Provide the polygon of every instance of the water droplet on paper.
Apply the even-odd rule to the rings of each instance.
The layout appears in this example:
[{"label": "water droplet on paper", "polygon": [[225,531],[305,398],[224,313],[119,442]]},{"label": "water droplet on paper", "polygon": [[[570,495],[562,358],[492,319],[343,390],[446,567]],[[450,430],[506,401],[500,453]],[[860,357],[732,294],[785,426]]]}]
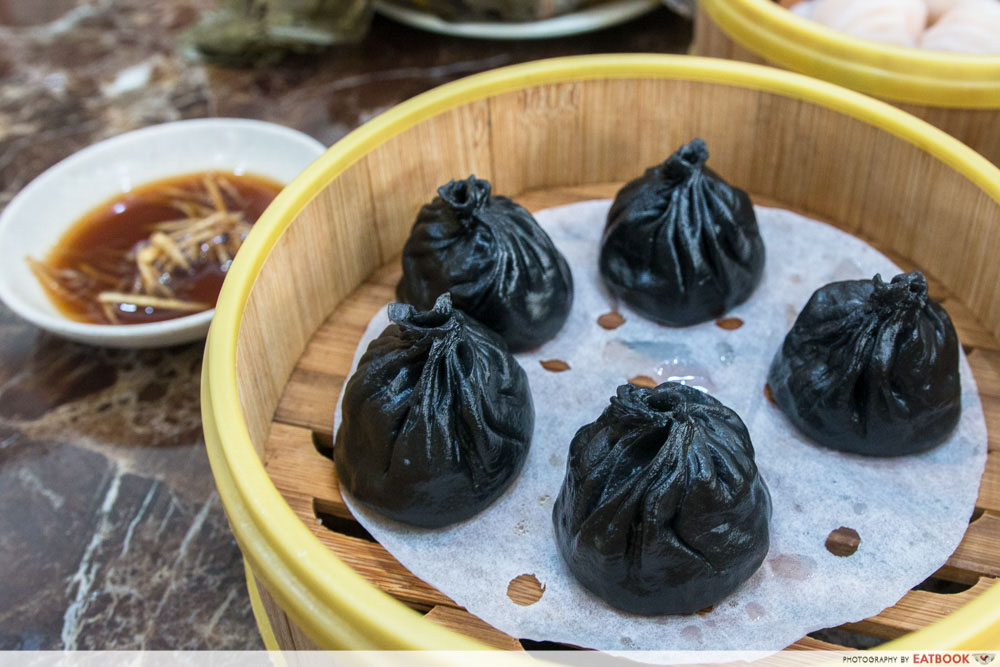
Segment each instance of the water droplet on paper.
[{"label": "water droplet on paper", "polygon": [[[613,340],[605,344],[602,354],[603,361],[611,368],[616,369],[626,377],[632,377],[631,373],[641,372],[635,377],[648,378],[652,383],[641,384],[640,386],[655,386],[665,382],[677,382],[713,394],[715,386],[708,371],[687,345],[665,341],[629,341]],[[643,372],[651,366],[652,372]]]},{"label": "water droplet on paper", "polygon": [[736,355],[733,346],[726,342],[722,342],[717,345],[717,351],[719,355],[719,361],[726,366],[731,365],[735,359]]},{"label": "water droplet on paper", "polygon": [[703,368],[670,364],[663,364],[656,369],[653,376],[659,383],[666,382],[676,382],[699,390],[708,393],[715,393],[716,388],[707,370]]},{"label": "water droplet on paper", "polygon": [[690,625],[683,628],[680,632],[681,636],[686,639],[693,642],[699,642],[702,637],[702,631],[696,626]]},{"label": "water droplet on paper", "polygon": [[770,568],[775,575],[781,578],[796,580],[804,580],[810,577],[814,570],[816,565],[814,560],[807,556],[796,554],[781,554],[767,561]]},{"label": "water droplet on paper", "polygon": [[856,262],[849,258],[845,258],[840,261],[833,270],[830,277],[830,281],[857,280],[871,277],[865,275],[861,268]]},{"label": "water droplet on paper", "polygon": [[666,382],[677,382],[710,393],[714,393],[715,387],[708,370],[696,357],[687,345],[667,342],[647,341],[626,342],[625,346],[631,351],[637,353],[646,359],[658,362],[654,367],[653,372],[648,375],[657,385]]},{"label": "water droplet on paper", "polygon": [[786,304],[785,310],[786,328],[791,328],[795,322],[798,316],[798,310],[794,306],[790,304]]},{"label": "water droplet on paper", "polygon": [[686,344],[655,340],[644,340],[642,341],[622,341],[618,343],[628,350],[648,359],[664,360],[676,363],[692,359],[691,350]]},{"label": "water droplet on paper", "polygon": [[655,363],[651,372],[641,374],[636,378],[646,378],[645,384],[633,383],[642,386],[655,386],[665,382],[678,382],[709,393],[714,392],[715,386],[707,369],[695,356],[687,345],[665,341],[647,341],[612,341],[604,347],[603,356],[605,361],[625,372],[639,370],[644,366],[649,369],[650,362]]},{"label": "water droplet on paper", "polygon": [[765,615],[765,610],[763,606],[755,602],[748,602],[745,608],[748,618],[752,621],[757,621]]}]

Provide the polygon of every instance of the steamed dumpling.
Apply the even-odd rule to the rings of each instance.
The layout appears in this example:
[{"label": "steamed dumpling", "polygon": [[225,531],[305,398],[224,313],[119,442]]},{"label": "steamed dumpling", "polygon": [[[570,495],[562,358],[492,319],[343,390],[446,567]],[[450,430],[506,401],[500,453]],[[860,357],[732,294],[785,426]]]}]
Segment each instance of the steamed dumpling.
[{"label": "steamed dumpling", "polygon": [[609,292],[648,319],[669,326],[689,326],[713,319],[747,300],[761,280],[766,253],[751,200],[745,191],[730,185],[706,165],[709,155],[705,142],[697,137],[679,149],[662,164],[652,166],[618,192],[609,212],[599,257],[600,275]]},{"label": "steamed dumpling", "polygon": [[936,22],[939,18],[949,11],[962,1],[960,0],[924,0],[929,12],[929,21],[932,23]]},{"label": "steamed dumpling", "polygon": [[573,296],[572,276],[566,260],[531,214],[509,198],[492,194],[490,182],[473,176],[463,180],[453,180],[438,189],[438,196],[421,208],[402,252],[403,275],[397,287],[397,299],[423,309],[430,309],[441,294],[450,293],[455,306],[500,335],[513,353],[525,351],[539,346],[556,335],[568,318]]},{"label": "steamed dumpling", "polygon": [[947,312],[929,296],[926,279],[920,271],[895,276],[888,284],[877,274],[873,279],[832,282],[818,289],[806,304],[772,361],[767,381],[777,405],[800,431],[820,445],[836,450],[870,456],[901,456],[923,452],[943,442],[953,431],[961,416],[961,388],[959,366],[959,341]]},{"label": "steamed dumpling", "polygon": [[369,345],[344,390],[342,419],[334,447],[334,462],[341,487],[350,492],[356,500],[387,517],[416,527],[437,528],[470,518],[496,500],[516,479],[528,454],[534,423],[534,406],[526,374],[498,335],[453,306],[449,293],[438,298],[432,309],[420,311],[408,304],[389,304],[388,315],[392,323]]},{"label": "steamed dumpling", "polygon": [[566,476],[552,511],[556,545],[572,573],[582,585],[616,608],[635,614],[690,614],[716,604],[739,588],[760,566],[770,547],[771,494],[757,468],[749,432],[738,414],[711,396],[680,383],[666,382],[654,388],[622,385],[598,419],[580,428],[570,444]]},{"label": "steamed dumpling", "polygon": [[928,8],[923,0],[816,0],[814,4],[813,20],[832,28],[854,36],[884,42],[905,46],[915,46],[927,22]]},{"label": "steamed dumpling", "polygon": [[991,54],[1000,53],[1000,0],[962,0],[944,14],[940,20],[924,33],[920,41],[920,46],[925,49],[976,54]]}]

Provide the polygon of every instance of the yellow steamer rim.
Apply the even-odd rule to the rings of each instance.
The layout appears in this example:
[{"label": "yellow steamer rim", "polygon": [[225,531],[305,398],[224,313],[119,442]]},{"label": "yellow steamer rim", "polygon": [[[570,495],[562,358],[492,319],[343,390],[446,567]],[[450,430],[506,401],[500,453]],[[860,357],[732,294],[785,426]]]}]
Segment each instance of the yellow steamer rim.
[{"label": "yellow steamer rim", "polygon": [[[342,139],[286,187],[262,215],[234,261],[221,292],[206,347],[202,381],[202,411],[208,454],[218,490],[234,534],[251,571],[286,613],[321,649],[410,649],[469,650],[487,646],[431,622],[373,586],[329,550],[300,521],[270,479],[253,445],[240,403],[237,385],[237,345],[241,322],[254,282],[272,249],[303,207],[324,187],[373,148],[430,117],[474,101],[543,84],[598,79],[670,79],[714,83],[773,93],[826,107],[880,128],[914,145],[953,168],[1000,204],[1000,171],[969,148],[927,124],[884,103],[808,77],[756,65],[687,56],[635,55],[605,55],[561,58],[508,67],[468,77],[426,92],[378,116]],[[961,609],[933,625],[882,646],[887,649],[938,648],[979,650],[996,646],[1000,630],[1000,586],[994,586]],[[255,610],[269,648],[276,648],[273,634],[256,594]],[[257,593],[253,575],[248,577],[252,595]]]},{"label": "yellow steamer rim", "polygon": [[973,55],[932,51],[885,44],[851,36],[796,15],[771,0],[699,0],[699,8],[736,43],[777,65],[885,99],[928,106],[970,109],[1000,109],[1000,55]]}]

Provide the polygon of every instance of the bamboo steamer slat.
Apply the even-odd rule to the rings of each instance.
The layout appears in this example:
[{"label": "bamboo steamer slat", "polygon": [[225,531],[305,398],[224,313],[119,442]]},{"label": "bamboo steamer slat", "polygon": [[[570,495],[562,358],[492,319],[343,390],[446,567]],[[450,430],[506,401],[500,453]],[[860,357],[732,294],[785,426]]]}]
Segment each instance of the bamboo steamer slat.
[{"label": "bamboo steamer slat", "polygon": [[698,0],[692,54],[777,66],[832,82],[886,100],[942,129],[975,149],[995,163],[1000,163],[1000,54],[977,56],[900,47],[849,36],[793,14],[771,0]]},{"label": "bamboo steamer slat", "polygon": [[[415,578],[354,522],[342,501],[329,459],[333,407],[358,340],[372,314],[391,298],[399,270],[398,255],[417,209],[442,182],[474,172],[532,209],[604,196],[696,135],[713,147],[712,166],[763,203],[783,206],[836,224],[887,251],[904,267],[919,266],[931,276],[931,287],[953,315],[979,383],[991,433],[991,451],[978,503],[979,513],[958,550],[936,576],[972,587],[956,596],[913,590],[892,608],[851,628],[907,646],[991,649],[1000,633],[1000,587],[990,587],[1000,572],[1000,438],[1000,343],[1000,296],[995,288],[1000,268],[993,259],[1000,248],[1000,172],[969,149],[927,125],[874,100],[805,77],[747,64],[673,56],[598,56],[543,61],[474,76],[423,95],[384,114],[346,137],[284,190],[260,220],[235,261],[220,299],[207,347],[202,395],[206,440],[219,491],[248,566],[248,584],[263,637],[271,648],[518,648],[520,644],[457,607],[451,599]],[[806,637],[793,648],[814,649],[829,646]]]}]

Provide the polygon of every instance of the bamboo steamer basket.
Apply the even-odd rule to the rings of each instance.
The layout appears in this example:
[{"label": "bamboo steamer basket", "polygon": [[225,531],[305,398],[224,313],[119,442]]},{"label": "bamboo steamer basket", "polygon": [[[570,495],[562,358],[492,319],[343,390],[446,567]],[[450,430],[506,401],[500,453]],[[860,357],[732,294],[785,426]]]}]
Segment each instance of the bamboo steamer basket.
[{"label": "bamboo steamer basket", "polygon": [[795,15],[772,0],[698,0],[692,54],[778,66],[825,80],[886,100],[944,130],[978,151],[996,164],[1000,161],[1000,55],[972,55],[932,51],[891,45],[851,36]]},{"label": "bamboo steamer basket", "polygon": [[[613,194],[619,186],[696,135],[713,147],[712,167],[756,198],[831,222],[881,247],[906,268],[920,266],[955,321],[979,383],[991,432],[991,452],[974,519],[959,549],[935,576],[970,587],[954,595],[911,590],[895,607],[847,628],[896,641],[893,648],[998,648],[1000,633],[1000,521],[1000,266],[1000,172],[972,150],[923,122],[871,98],[789,72],[742,63],[682,56],[630,55],[563,58],[504,68],[442,86],[390,110],[345,137],[283,190],[257,223],[233,264],[221,294],[207,344],[202,387],[202,410],[208,451],[218,490],[247,565],[247,580],[260,630],[268,648],[380,649],[522,647],[518,640],[491,628],[412,575],[355,523],[343,503],[330,460],[332,413],[358,340],[373,312],[393,298],[400,253],[418,208],[448,179],[475,173],[532,209]],[[831,648],[804,637],[799,648]]]}]

